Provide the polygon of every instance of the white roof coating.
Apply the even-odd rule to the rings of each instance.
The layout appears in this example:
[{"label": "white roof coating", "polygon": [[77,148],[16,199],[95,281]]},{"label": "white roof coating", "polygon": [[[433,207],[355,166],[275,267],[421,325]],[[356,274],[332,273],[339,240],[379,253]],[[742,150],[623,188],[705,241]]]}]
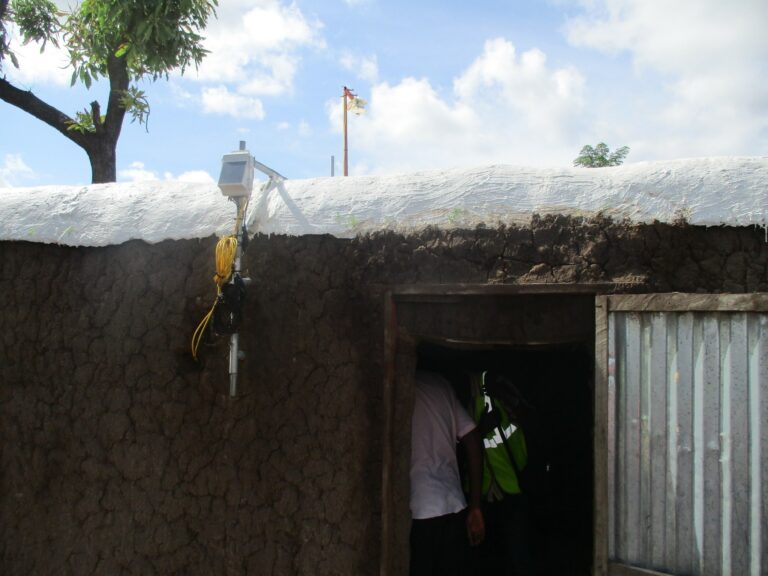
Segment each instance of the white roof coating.
[{"label": "white roof coating", "polygon": [[[592,169],[582,168],[536,169],[501,165],[385,176],[332,177],[284,181],[266,195],[255,185],[248,218],[250,233],[301,235],[328,233],[340,238],[383,229],[414,231],[430,225],[449,228],[529,222],[532,214],[602,215],[639,223],[657,221],[669,223],[682,218],[695,225],[766,226],[766,207],[768,203],[768,157],[743,157],[735,158],[708,158],[629,164],[621,167]],[[51,243],[74,246],[101,246],[118,244],[137,238],[152,244],[167,239],[200,238],[231,233],[236,209],[214,185],[163,181],[55,187],[0,188],[0,240]]]}]

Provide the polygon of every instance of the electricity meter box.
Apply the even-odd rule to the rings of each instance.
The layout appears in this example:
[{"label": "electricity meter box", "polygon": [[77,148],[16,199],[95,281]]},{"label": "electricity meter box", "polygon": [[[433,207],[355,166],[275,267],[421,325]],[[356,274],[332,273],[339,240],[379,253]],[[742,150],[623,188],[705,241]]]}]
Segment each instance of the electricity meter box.
[{"label": "electricity meter box", "polygon": [[254,177],[254,168],[253,159],[249,152],[245,150],[238,151],[223,155],[221,172],[219,178],[218,185],[223,195],[230,197],[247,197],[251,194]]}]

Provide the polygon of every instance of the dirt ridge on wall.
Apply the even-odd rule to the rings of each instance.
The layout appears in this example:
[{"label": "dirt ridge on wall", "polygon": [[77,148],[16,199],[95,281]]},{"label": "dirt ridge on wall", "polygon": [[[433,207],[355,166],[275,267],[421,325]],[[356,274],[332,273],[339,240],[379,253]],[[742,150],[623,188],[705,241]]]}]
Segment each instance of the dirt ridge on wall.
[{"label": "dirt ridge on wall", "polygon": [[253,282],[248,292],[241,337],[243,351],[238,398],[227,398],[227,338],[220,337],[204,342],[198,364],[189,358],[191,332],[212,304],[215,238],[148,244],[138,241],[102,248],[76,248],[20,242],[0,242],[0,309],[4,328],[0,346],[0,574],[377,574],[380,522],[383,349],[382,294],[392,284],[447,283],[614,282],[618,291],[754,292],[768,290],[768,251],[762,229],[655,224],[631,226],[607,218],[534,217],[528,226],[480,226],[471,230],[427,229],[407,236],[385,231],[345,240],[326,236],[255,236],[242,262]]},{"label": "dirt ridge on wall", "polygon": [[659,223],[636,225],[603,217],[587,218],[534,214],[529,226],[481,225],[472,230],[451,230],[428,228],[416,234],[405,236],[386,231],[369,234],[355,239],[356,250],[365,262],[355,268],[359,271],[386,269],[386,274],[365,278],[368,282],[401,283],[576,283],[617,282],[619,292],[631,287],[648,292],[750,292],[766,290],[766,251],[768,244],[763,230],[758,228],[710,227],[689,226],[683,219],[674,225]]}]

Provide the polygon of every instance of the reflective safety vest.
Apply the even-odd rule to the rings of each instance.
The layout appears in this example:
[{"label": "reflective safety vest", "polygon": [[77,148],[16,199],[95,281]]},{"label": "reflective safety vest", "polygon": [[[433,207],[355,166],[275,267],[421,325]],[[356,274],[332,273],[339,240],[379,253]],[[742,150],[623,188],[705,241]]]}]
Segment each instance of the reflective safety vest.
[{"label": "reflective safety vest", "polygon": [[[474,399],[474,419],[478,423],[486,409],[491,413],[493,422],[499,422],[499,426],[495,426],[489,430],[483,439],[483,445],[485,454],[484,461],[482,492],[483,496],[487,495],[493,478],[502,491],[509,494],[518,494],[521,490],[515,470],[509,459],[509,452],[511,452],[518,470],[523,470],[527,463],[527,449],[523,429],[510,422],[505,411],[497,401],[488,396],[483,386],[480,388]],[[504,446],[501,433],[506,440],[507,447]],[[492,411],[498,411],[495,416]]]}]

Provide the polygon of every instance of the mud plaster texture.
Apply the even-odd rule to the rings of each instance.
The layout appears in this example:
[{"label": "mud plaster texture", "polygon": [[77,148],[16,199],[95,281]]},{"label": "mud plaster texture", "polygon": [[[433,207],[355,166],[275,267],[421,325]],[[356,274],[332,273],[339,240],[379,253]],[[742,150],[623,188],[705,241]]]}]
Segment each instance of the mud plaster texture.
[{"label": "mud plaster texture", "polygon": [[529,226],[452,231],[428,230],[408,236],[385,232],[344,241],[327,236],[254,237],[242,262],[254,281],[249,290],[240,344],[244,352],[237,398],[228,399],[227,338],[215,338],[203,345],[199,364],[190,359],[189,341],[195,327],[212,303],[215,238],[148,244],[138,241],[105,248],[75,248],[27,243],[0,243],[0,531],[0,573],[6,575],[229,574],[378,574],[380,540],[383,349],[383,294],[389,285],[407,283],[616,282],[616,291],[754,292],[768,290],[768,249],[762,230],[659,225],[630,226],[605,220],[534,216]]}]

